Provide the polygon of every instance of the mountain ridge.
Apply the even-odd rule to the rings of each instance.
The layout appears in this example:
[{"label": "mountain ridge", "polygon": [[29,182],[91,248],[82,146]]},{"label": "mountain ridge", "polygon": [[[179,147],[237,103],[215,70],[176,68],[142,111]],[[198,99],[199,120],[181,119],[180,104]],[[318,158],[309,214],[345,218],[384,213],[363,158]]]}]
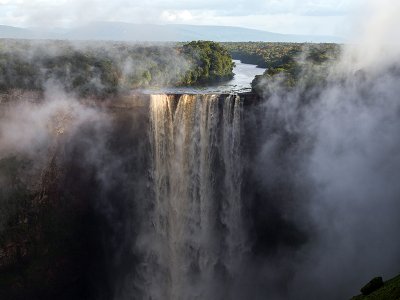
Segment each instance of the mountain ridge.
[{"label": "mountain ridge", "polygon": [[0,25],[0,38],[33,39],[85,40],[90,40],[142,42],[146,41],[153,42],[164,42],[171,41],[182,42],[194,40],[211,40],[219,42],[246,42],[250,41],[269,42],[307,42],[322,43],[326,42],[341,43],[345,41],[341,37],[331,36],[283,34],[260,30],[233,26],[201,25],[193,25],[171,24],[166,25],[146,24],[139,24],[120,22],[95,22],[67,30],[63,29],[29,28],[24,28],[2,25]]}]

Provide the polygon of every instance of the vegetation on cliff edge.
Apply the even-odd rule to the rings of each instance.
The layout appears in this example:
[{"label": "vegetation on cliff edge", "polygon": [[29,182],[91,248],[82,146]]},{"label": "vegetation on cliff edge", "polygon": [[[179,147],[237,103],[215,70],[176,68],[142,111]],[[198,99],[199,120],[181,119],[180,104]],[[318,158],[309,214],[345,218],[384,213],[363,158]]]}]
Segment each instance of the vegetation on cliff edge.
[{"label": "vegetation on cliff edge", "polygon": [[377,290],[368,295],[359,295],[352,298],[351,300],[396,300],[400,299],[400,275],[397,276],[387,281],[385,281],[383,286]]},{"label": "vegetation on cliff edge", "polygon": [[234,59],[238,59],[245,63],[257,64],[260,67],[268,68],[264,74],[256,77],[252,84],[253,90],[259,93],[268,93],[269,86],[278,84],[285,87],[285,90],[301,85],[306,88],[312,86],[323,84],[325,78],[331,65],[339,58],[341,51],[341,46],[336,44],[320,44],[298,43],[277,43],[250,42],[246,43],[223,43]]},{"label": "vegetation on cliff edge", "polygon": [[76,44],[64,41],[49,41],[41,42],[14,40],[1,40],[0,45],[0,91],[6,92],[12,89],[35,90],[44,90],[48,82],[56,82],[69,92],[74,92],[81,96],[104,96],[134,89],[152,87],[197,85],[202,84],[210,84],[214,82],[233,78],[233,64],[232,59],[228,51],[218,43],[207,41],[198,41],[185,44],[177,44],[141,45],[122,43],[103,43],[97,42]]}]

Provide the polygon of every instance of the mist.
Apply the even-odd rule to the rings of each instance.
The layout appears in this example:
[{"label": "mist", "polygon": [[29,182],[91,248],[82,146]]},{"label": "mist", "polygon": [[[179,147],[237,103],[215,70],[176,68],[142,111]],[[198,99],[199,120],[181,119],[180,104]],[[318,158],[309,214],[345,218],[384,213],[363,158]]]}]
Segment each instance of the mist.
[{"label": "mist", "polygon": [[[49,248],[38,233],[44,226],[36,215],[16,214],[18,207],[14,199],[23,199],[23,209],[29,211],[31,204],[43,207],[68,230],[67,234],[55,227],[50,236],[69,252],[48,264],[56,266],[62,284],[73,278],[71,288],[55,284],[57,291],[32,292],[32,298],[53,298],[61,293],[65,299],[269,299],[273,300],[332,299],[351,299],[370,278],[378,276],[388,279],[398,274],[400,266],[399,214],[400,210],[400,47],[398,43],[400,6],[392,1],[369,2],[354,29],[358,38],[344,47],[339,62],[305,67],[297,85],[289,88],[283,84],[284,75],[260,82],[261,95],[129,95],[123,100],[118,93],[112,96],[88,97],[70,87],[78,75],[67,68],[59,70],[62,76],[56,76],[42,64],[45,57],[61,57],[64,52],[50,44],[27,44],[29,49],[9,53],[28,63],[37,63],[39,72],[32,86],[40,86],[40,90],[2,96],[0,103],[0,234],[10,225],[26,224],[30,242],[10,242],[8,247],[26,259],[30,245],[45,245],[34,250],[47,256]],[[124,47],[66,43],[68,51],[97,51],[117,64],[123,78],[138,75],[161,61],[126,55]],[[167,85],[191,66],[170,48],[156,49],[167,73],[160,73],[153,79],[161,85]],[[94,68],[89,72],[88,89],[101,91],[104,87],[99,71]],[[12,73],[4,72],[1,83],[5,85],[16,80]],[[296,59],[304,64],[306,56],[304,52]]]},{"label": "mist", "polygon": [[[397,237],[400,226],[398,215],[400,210],[398,178],[400,174],[400,139],[398,134],[400,129],[399,46],[396,42],[391,43],[388,37],[398,36],[398,21],[394,16],[400,12],[398,3],[387,2],[371,3],[369,7],[375,13],[357,27],[362,31],[361,38],[344,48],[341,61],[335,66],[330,68],[325,83],[311,87],[301,84],[289,92],[280,87],[279,82],[265,82],[266,101],[257,112],[265,117],[260,135],[265,138],[254,162],[254,176],[260,180],[264,190],[273,195],[265,201],[279,202],[272,208],[289,224],[295,224],[297,239],[306,238],[298,245],[290,245],[289,256],[278,249],[273,256],[266,259],[266,266],[262,273],[266,280],[270,277],[289,277],[283,290],[277,292],[276,299],[346,299],[357,293],[357,289],[374,276],[392,277],[398,273],[400,262],[400,243]],[[261,299],[271,294],[267,289],[264,294],[254,293]],[[268,226],[279,226],[278,222],[271,221]],[[302,77],[312,78],[313,74],[304,73]],[[283,234],[293,232],[293,228],[288,228]],[[287,192],[279,192],[283,188]]]},{"label": "mist", "polygon": [[[255,174],[269,190],[282,188],[286,189],[290,196],[277,196],[278,210],[289,223],[295,223],[297,228],[307,236],[307,242],[296,249],[294,258],[290,255],[279,264],[279,270],[293,269],[293,277],[288,287],[288,295],[281,299],[308,299],[313,298],[336,299],[349,297],[357,291],[353,288],[361,285],[370,278],[381,275],[388,279],[396,274],[400,261],[400,244],[397,237],[400,224],[398,213],[400,208],[398,202],[399,188],[396,181],[399,175],[399,111],[399,71],[385,70],[378,73],[367,73],[367,78],[350,77],[331,79],[326,89],[319,91],[316,98],[306,98],[308,103],[304,103],[304,94],[298,91],[288,94],[270,97],[264,107],[267,121],[264,143],[255,162]],[[283,254],[278,251],[277,257]]]},{"label": "mist", "polygon": [[178,51],[174,43],[132,43],[92,41],[58,41],[18,40],[4,39],[0,41],[1,68],[4,70],[0,76],[0,86],[2,90],[22,89],[38,91],[45,91],[47,85],[55,83],[63,88],[67,93],[74,93],[76,98],[93,96],[99,98],[120,93],[128,93],[133,89],[152,87],[176,86],[192,66],[187,57]]}]

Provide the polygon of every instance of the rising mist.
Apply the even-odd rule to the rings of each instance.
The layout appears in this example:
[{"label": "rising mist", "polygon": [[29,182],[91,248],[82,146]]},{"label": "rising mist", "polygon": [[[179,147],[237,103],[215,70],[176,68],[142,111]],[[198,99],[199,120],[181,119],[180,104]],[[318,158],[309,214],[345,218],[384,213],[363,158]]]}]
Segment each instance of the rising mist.
[{"label": "rising mist", "polygon": [[[27,294],[33,299],[53,299],[58,295],[63,299],[273,299],[347,299],[356,294],[361,286],[374,276],[392,277],[400,271],[399,217],[400,137],[400,46],[387,37],[399,37],[397,16],[400,11],[399,5],[385,1],[366,10],[369,21],[357,26],[358,39],[343,48],[341,60],[335,64],[304,69],[298,84],[290,89],[282,84],[283,77],[260,82],[261,95],[136,95],[131,95],[126,99],[83,99],[48,77],[40,83],[43,93],[31,98],[29,93],[0,103],[0,159],[1,213],[0,232],[6,232],[7,224],[24,224],[28,238],[11,240],[7,245],[10,256],[3,255],[6,268],[16,256],[29,266],[30,251],[51,257],[47,239],[40,234],[49,228],[34,215],[16,213],[17,207],[12,199],[23,199],[23,210],[31,211],[31,207],[49,207],[48,214],[38,214],[45,219],[55,216],[61,220],[48,234],[62,250],[49,264],[56,266],[51,275],[43,275],[50,284],[37,291],[27,283]],[[129,75],[143,66],[134,60],[125,60],[122,69]],[[182,61],[172,55],[171,68]],[[20,277],[29,279],[29,273],[22,271]],[[323,78],[316,77],[315,72],[323,72]],[[70,283],[67,288],[58,281]]]}]

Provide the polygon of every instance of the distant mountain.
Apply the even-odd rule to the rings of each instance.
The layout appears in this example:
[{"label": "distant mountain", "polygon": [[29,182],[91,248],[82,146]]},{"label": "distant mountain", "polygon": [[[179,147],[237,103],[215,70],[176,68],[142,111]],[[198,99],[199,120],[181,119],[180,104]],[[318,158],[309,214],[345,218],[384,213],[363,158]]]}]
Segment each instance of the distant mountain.
[{"label": "distant mountain", "polygon": [[9,38],[24,39],[32,37],[33,33],[33,32],[27,29],[19,28],[10,26],[0,25],[0,38]]},{"label": "distant mountain", "polygon": [[337,37],[331,36],[296,35],[290,34],[281,34],[258,30],[239,27],[221,26],[174,25],[137,24],[117,22],[96,22],[69,30],[55,29],[51,30],[37,28],[33,29],[26,29],[0,25],[0,38],[45,39],[91,40],[128,41],[161,41],[182,41],[203,40],[243,42],[248,41],[283,42],[329,42],[342,43],[343,39]]}]

